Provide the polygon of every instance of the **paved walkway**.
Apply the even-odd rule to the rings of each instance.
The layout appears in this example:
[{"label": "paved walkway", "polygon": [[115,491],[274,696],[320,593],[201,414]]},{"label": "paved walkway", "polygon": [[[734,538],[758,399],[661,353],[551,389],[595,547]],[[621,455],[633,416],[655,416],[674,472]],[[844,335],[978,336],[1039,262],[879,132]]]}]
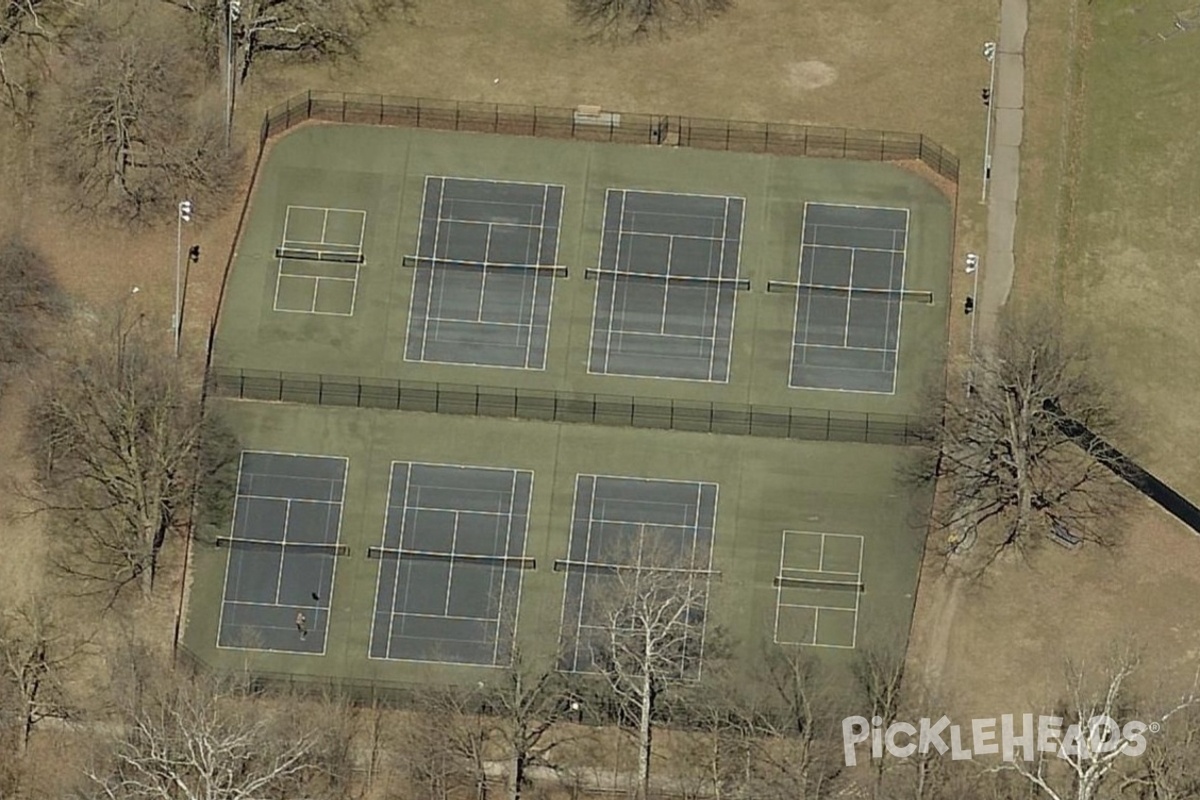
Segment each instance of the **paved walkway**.
[{"label": "paved walkway", "polygon": [[[995,114],[990,184],[988,196],[987,221],[988,238],[980,272],[981,284],[976,301],[978,339],[985,342],[994,335],[1000,313],[1009,298],[1015,269],[1014,250],[1020,166],[1020,146],[1023,134],[1024,42],[1028,26],[1028,0],[1002,0],[1000,33],[997,45],[996,84],[991,106]],[[935,686],[947,660],[954,617],[962,605],[964,588],[958,579],[952,578],[935,585],[930,618],[934,622],[925,655],[925,678]]]},{"label": "paved walkway", "polygon": [[1008,299],[1014,276],[1014,248],[1020,165],[1019,149],[1023,132],[1024,66],[1024,46],[1028,23],[1028,0],[1002,0],[1000,32],[997,49],[996,84],[992,105],[995,115],[987,221],[988,239],[981,274],[982,284],[977,301],[979,336],[985,340],[994,332],[1000,311]]}]

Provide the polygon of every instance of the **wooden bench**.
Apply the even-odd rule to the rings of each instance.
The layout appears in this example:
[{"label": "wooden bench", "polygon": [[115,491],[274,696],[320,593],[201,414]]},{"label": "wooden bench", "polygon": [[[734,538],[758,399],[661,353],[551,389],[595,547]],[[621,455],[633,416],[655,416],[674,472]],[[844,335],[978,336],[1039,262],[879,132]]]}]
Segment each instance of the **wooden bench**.
[{"label": "wooden bench", "polygon": [[1066,549],[1073,550],[1078,548],[1083,544],[1083,539],[1069,530],[1065,524],[1059,521],[1054,521],[1052,524],[1050,534],[1053,541]]}]

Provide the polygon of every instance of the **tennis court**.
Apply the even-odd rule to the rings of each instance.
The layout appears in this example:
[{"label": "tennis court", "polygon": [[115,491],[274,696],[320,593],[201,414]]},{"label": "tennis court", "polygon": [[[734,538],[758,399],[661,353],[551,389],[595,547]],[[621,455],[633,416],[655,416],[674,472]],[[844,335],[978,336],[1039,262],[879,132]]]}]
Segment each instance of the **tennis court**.
[{"label": "tennis court", "polygon": [[330,602],[338,556],[347,552],[338,544],[348,463],[345,458],[256,451],[246,451],[241,454],[231,535],[217,540],[217,545],[228,548],[218,638],[219,647],[324,655],[329,623]]},{"label": "tennis court", "polygon": [[777,590],[774,640],[778,644],[838,648],[854,648],[857,643],[861,602],[865,587],[863,583],[863,559],[864,537],[856,534],[840,534],[789,530],[783,532],[779,571],[774,581]]},{"label": "tennis court", "polygon": [[584,276],[596,280],[596,285],[588,369],[590,373],[725,383],[729,378],[737,293],[751,287],[738,276],[745,198],[614,189],[608,189],[605,200],[599,268],[587,270]]},{"label": "tennis court", "polygon": [[777,283],[768,289],[795,293],[795,321],[789,383],[790,387],[890,394],[895,392],[903,302],[933,303],[932,294],[907,290],[905,279],[909,210],[905,209],[805,203],[798,281],[794,284]]},{"label": "tennis court", "polygon": [[[607,594],[614,591],[617,570],[630,568],[679,572],[691,591],[705,591],[711,577],[718,490],[716,483],[591,475],[577,475],[567,558],[556,562],[555,569],[566,573],[560,633],[563,646],[562,669],[572,672],[593,672],[592,649],[608,634],[602,617]],[[704,640],[704,619],[702,614],[685,639],[684,650],[696,658],[681,658],[679,663],[698,669]]]},{"label": "tennis court", "polygon": [[522,585],[522,570],[535,566],[533,560],[524,558],[533,479],[532,471],[424,463],[394,462],[391,467],[387,513],[381,546],[368,552],[380,561],[370,647],[370,658],[493,666],[504,666],[510,663]]},{"label": "tennis court", "polygon": [[362,265],[367,214],[364,210],[288,205],[285,212],[281,242],[276,249],[277,266],[273,307],[275,311],[341,316],[353,316]]},{"label": "tennis court", "polygon": [[405,360],[536,370],[544,370],[555,278],[567,275],[556,263],[565,187],[555,185],[429,176],[425,180],[416,252],[404,258],[404,264],[414,270]]}]

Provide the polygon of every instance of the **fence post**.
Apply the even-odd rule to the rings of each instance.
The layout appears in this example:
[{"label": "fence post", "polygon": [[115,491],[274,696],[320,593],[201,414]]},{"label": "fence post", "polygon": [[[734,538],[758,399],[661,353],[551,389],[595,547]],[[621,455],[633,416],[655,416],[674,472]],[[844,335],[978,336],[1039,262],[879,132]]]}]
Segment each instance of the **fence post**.
[{"label": "fence post", "polygon": [[346,121],[347,99],[346,93],[342,93],[341,110],[341,120],[343,123]]},{"label": "fence post", "polygon": [[[306,93],[306,119],[311,118],[312,112],[312,91],[310,88]],[[290,121],[290,112],[289,115],[289,127],[291,126]]]},{"label": "fence post", "polygon": [[382,95],[380,95],[380,111],[379,124],[383,124],[385,116],[385,97]]},{"label": "fence post", "polygon": [[825,441],[829,441],[831,438],[831,412],[826,409],[826,422]]}]

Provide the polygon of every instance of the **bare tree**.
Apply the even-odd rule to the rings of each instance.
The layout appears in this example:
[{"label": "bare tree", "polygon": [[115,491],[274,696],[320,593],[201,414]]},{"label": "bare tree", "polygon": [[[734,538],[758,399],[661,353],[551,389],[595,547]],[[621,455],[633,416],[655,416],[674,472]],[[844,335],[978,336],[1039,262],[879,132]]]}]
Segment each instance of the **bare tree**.
[{"label": "bare tree", "polygon": [[[1118,429],[1110,388],[1099,378],[1085,343],[1064,331],[1058,314],[1049,307],[1037,307],[1006,316],[994,345],[982,348],[968,370],[969,392],[951,391],[932,406],[926,475],[939,479],[940,496],[935,513],[936,522],[950,533],[953,541],[972,542],[972,551],[961,561],[967,574],[981,575],[1004,552],[1026,554],[1052,534],[1102,544],[1113,544],[1116,529],[1113,523],[1130,496],[1127,486],[1114,475],[1111,453],[1104,444]],[[1080,425],[1101,439],[1085,441],[1077,434]]]},{"label": "bare tree", "polygon": [[229,0],[164,0],[169,4],[193,13],[201,20],[207,50],[220,50],[227,34],[228,19],[233,18],[232,35],[239,80],[244,83],[252,67],[263,55],[307,61],[316,61],[356,55],[360,40],[383,20],[394,14],[409,12],[414,5],[413,0],[340,0],[334,3],[323,0],[242,0],[236,14],[230,14]]},{"label": "bare tree", "polygon": [[8,684],[11,707],[5,715],[15,720],[18,732],[16,740],[18,754],[24,754],[35,727],[46,718],[65,719],[72,717],[75,706],[67,689],[67,673],[83,654],[87,641],[67,628],[50,597],[41,596],[28,599],[0,614],[0,681]]},{"label": "bare tree", "polygon": [[1120,784],[1124,765],[1131,755],[1139,755],[1147,746],[1151,733],[1178,715],[1200,707],[1200,688],[1194,680],[1190,689],[1179,698],[1152,711],[1148,709],[1137,710],[1129,684],[1139,665],[1139,658],[1133,650],[1126,648],[1117,653],[1102,671],[1094,673],[1068,661],[1067,668],[1068,698],[1061,711],[1053,714],[1063,725],[1054,749],[1033,746],[1036,752],[1017,754],[1006,762],[990,768],[988,772],[1013,772],[1037,790],[1039,796],[1054,800],[1095,800],[1105,796],[1105,787]]},{"label": "bare tree", "polygon": [[477,796],[485,796],[489,778],[500,772],[504,773],[506,796],[511,800],[521,800],[530,786],[530,770],[538,768],[557,769],[554,752],[575,739],[557,728],[570,717],[573,695],[565,675],[559,671],[557,658],[531,659],[519,648],[514,648],[513,660],[493,682],[480,681],[474,686],[454,685],[431,687],[422,692],[419,709],[429,724],[417,726],[416,735],[425,741],[417,750],[424,753],[440,749],[453,767],[442,780],[465,779]]},{"label": "bare tree", "polygon": [[0,243],[0,393],[12,370],[29,361],[39,350],[39,324],[57,317],[63,312],[64,300],[48,266],[40,255],[15,236]]},{"label": "bare tree", "polygon": [[686,25],[698,25],[728,10],[732,5],[732,0],[569,0],[570,9],[577,21],[587,29],[592,38],[614,41],[635,40],[654,34],[662,35],[671,29]]},{"label": "bare tree", "polygon": [[830,796],[843,772],[843,759],[840,743],[840,718],[855,710],[847,706],[847,697],[839,695],[820,672],[817,661],[802,651],[771,651],[764,660],[765,669],[762,677],[755,682],[766,688],[767,696],[761,703],[765,711],[753,717],[757,747],[754,756],[756,794],[768,798],[787,798],[791,800],[816,800]]},{"label": "bare tree", "polygon": [[[118,316],[115,320],[82,326],[68,335],[35,388],[37,396],[29,411],[28,432],[36,470],[34,486],[28,493],[36,513],[47,514],[56,539],[55,562],[68,574],[90,582],[86,589],[107,592],[112,600],[126,587],[135,583],[147,597],[153,586],[159,553],[171,533],[189,524],[193,497],[202,487],[207,501],[230,495],[237,442],[217,416],[202,414],[198,381],[179,360],[172,358],[157,325]],[[225,510],[210,507],[206,510],[217,515]]]},{"label": "bare tree", "polygon": [[148,698],[143,707],[131,709],[126,722],[120,725],[107,762],[88,769],[89,797],[111,800],[164,800],[171,797],[193,800],[231,800],[301,796],[295,788],[320,769],[316,762],[322,734],[318,726],[298,726],[294,715],[280,714],[264,700],[256,700],[228,685],[206,680],[176,684]]},{"label": "bare tree", "polygon": [[[205,198],[210,207],[220,203],[234,184],[241,157],[224,147],[221,117],[198,99],[201,86],[192,52],[170,35],[149,35],[142,24],[127,16],[111,22],[96,15],[74,41],[73,56],[64,77],[63,107],[54,161],[74,190],[75,203],[82,209],[132,220],[150,220],[174,208],[180,197]],[[116,8],[109,5],[107,14],[115,14]]]},{"label": "bare tree", "polygon": [[611,548],[605,555],[607,569],[587,579],[591,585],[583,599],[590,636],[587,643],[593,667],[603,675],[611,691],[634,726],[638,747],[637,793],[644,798],[649,794],[655,711],[664,694],[671,686],[699,680],[704,658],[712,658],[720,631],[708,622],[709,581],[707,560],[698,550],[679,549],[655,529],[645,529],[630,545]]},{"label": "bare tree", "polygon": [[44,82],[50,73],[49,58],[69,30],[76,11],[81,4],[76,0],[0,0],[0,103],[9,108],[22,124],[32,124],[34,104]]},{"label": "bare tree", "polygon": [[1159,733],[1149,738],[1147,751],[1137,759],[1132,769],[1121,778],[1119,786],[1121,797],[1137,800],[1187,800],[1200,796],[1200,708],[1193,706],[1179,712]]}]

